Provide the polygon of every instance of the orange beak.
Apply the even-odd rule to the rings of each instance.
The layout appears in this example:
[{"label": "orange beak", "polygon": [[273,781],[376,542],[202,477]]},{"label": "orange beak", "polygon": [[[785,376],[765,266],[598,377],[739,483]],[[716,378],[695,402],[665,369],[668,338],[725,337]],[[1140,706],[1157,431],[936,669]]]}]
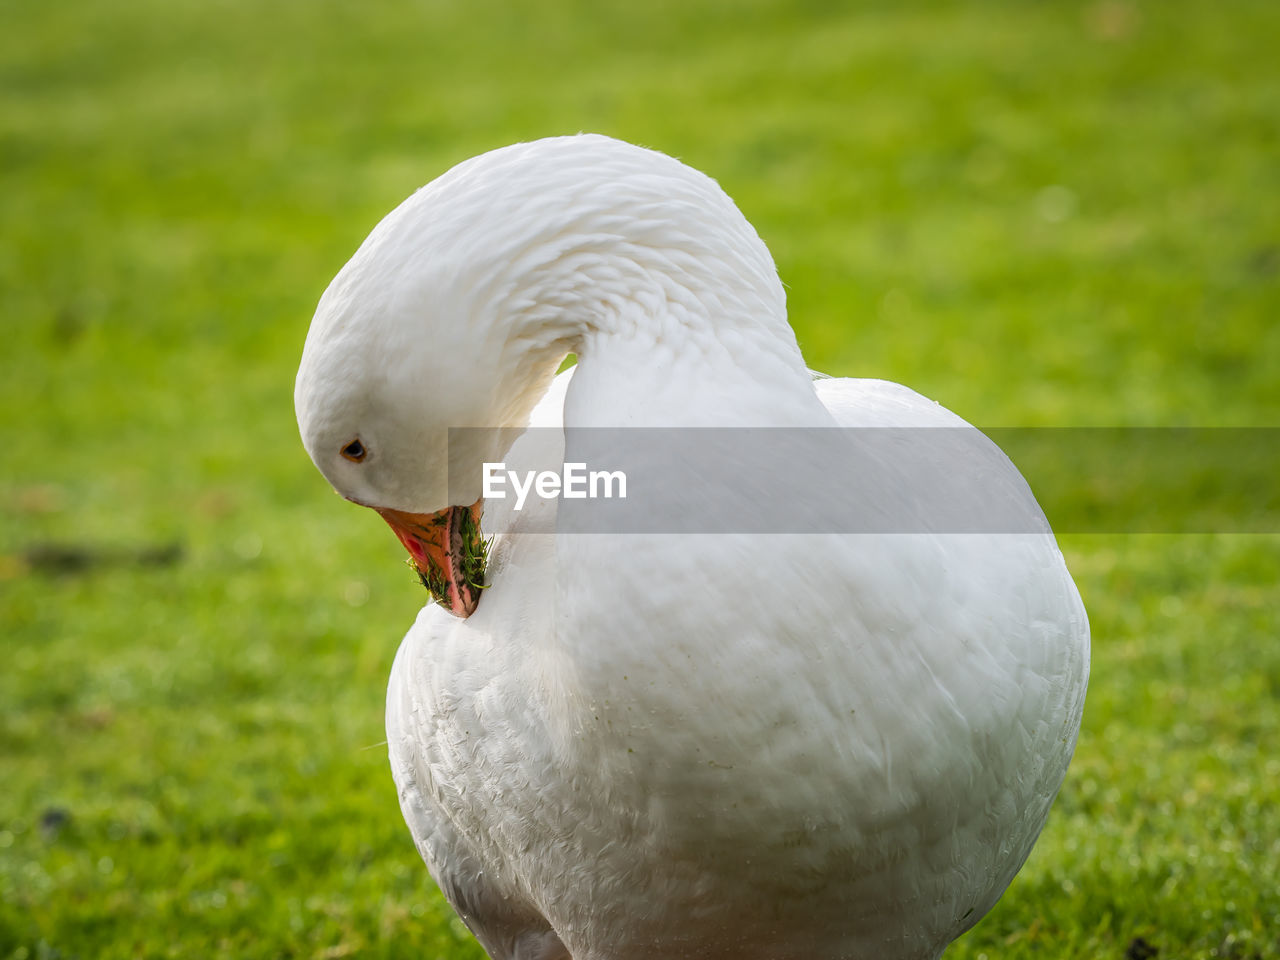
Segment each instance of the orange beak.
[{"label": "orange beak", "polygon": [[456,616],[466,618],[476,609],[484,582],[487,545],[479,533],[483,499],[469,507],[452,506],[432,514],[417,514],[390,509],[377,509],[411,555],[411,563],[436,602]]}]

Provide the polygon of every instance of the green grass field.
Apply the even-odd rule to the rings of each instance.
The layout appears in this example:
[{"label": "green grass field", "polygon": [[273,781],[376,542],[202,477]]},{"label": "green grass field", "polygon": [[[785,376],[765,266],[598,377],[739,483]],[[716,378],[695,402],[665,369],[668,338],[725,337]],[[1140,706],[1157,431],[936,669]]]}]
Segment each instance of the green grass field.
[{"label": "green grass field", "polygon": [[[1268,1],[862,3],[852,14],[822,3],[366,2],[0,2],[0,306],[0,399],[5,437],[0,476],[0,958],[248,957],[481,957],[428,879],[400,818],[381,741],[384,683],[400,637],[424,597],[378,517],[337,500],[304,456],[292,421],[292,377],[317,296],[378,218],[418,186],[467,156],[515,140],[594,129],[671,152],[718,178],[773,248],[810,365],[834,373],[904,381],[980,425],[1280,425],[1280,6]],[[1280,958],[1280,535],[1124,535],[1100,532],[1062,538],[1094,625],[1094,674],[1077,757],[1039,847],[998,908],[948,953],[949,960],[1122,957],[1139,936],[1170,958]]]}]

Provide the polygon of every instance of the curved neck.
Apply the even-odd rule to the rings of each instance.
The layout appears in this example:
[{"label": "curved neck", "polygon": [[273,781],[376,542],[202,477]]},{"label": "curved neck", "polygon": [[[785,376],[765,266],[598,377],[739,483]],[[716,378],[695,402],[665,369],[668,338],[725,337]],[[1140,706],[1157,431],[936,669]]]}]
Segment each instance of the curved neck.
[{"label": "curved neck", "polygon": [[327,291],[312,329],[318,340],[336,343],[326,363],[334,381],[351,380],[350,356],[368,358],[360,381],[405,423],[523,428],[566,352],[578,352],[582,363],[566,414],[570,422],[719,425],[821,422],[821,411],[786,315],[784,291],[765,243],[717,183],[669,157],[590,135],[503,148],[461,164],[417,193],[381,222]]},{"label": "curved neck", "polygon": [[507,321],[507,369],[537,393],[527,404],[541,397],[549,376],[566,351],[578,353],[579,367],[566,402],[565,423],[571,426],[664,426],[805,425],[825,422],[825,409],[818,400],[785,312],[784,294],[764,245],[743,220],[742,236],[720,237],[721,249],[708,250],[686,237],[665,235],[662,248],[606,236],[570,234],[525,255],[518,278],[506,277],[495,288],[506,291],[490,308]]}]

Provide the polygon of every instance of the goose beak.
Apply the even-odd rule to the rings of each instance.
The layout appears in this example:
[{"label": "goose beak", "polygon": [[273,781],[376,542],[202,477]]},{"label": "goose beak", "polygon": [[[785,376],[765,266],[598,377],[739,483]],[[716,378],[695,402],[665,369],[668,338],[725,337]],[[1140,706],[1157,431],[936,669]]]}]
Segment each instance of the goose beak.
[{"label": "goose beak", "polygon": [[488,545],[479,533],[483,499],[469,507],[452,506],[432,514],[418,514],[391,509],[376,509],[410,553],[412,565],[436,602],[457,617],[466,618],[475,611],[483,588]]}]

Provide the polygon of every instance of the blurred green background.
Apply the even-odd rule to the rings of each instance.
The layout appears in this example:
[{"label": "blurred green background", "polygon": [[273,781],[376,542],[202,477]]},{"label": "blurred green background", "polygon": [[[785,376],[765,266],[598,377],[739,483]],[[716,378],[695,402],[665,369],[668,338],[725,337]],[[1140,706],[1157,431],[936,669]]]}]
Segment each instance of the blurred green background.
[{"label": "blurred green background", "polygon": [[[302,340],[319,293],[377,220],[415,188],[469,155],[516,140],[594,129],[673,153],[720,180],[775,251],[805,356],[818,370],[901,380],[979,424],[994,426],[1260,426],[1280,424],[1280,6],[1271,1],[787,3],[400,2],[0,1],[0,284],[4,450],[0,473],[0,957],[480,957],[427,878],[398,813],[382,741],[382,696],[393,653],[423,596],[377,517],[338,501],[311,467],[296,437],[290,391]],[[998,907],[947,958],[1124,957],[1139,936],[1169,957],[1280,958],[1280,536],[1095,535],[1062,538],[1094,623],[1094,677],[1078,756],[1039,847]]]}]

